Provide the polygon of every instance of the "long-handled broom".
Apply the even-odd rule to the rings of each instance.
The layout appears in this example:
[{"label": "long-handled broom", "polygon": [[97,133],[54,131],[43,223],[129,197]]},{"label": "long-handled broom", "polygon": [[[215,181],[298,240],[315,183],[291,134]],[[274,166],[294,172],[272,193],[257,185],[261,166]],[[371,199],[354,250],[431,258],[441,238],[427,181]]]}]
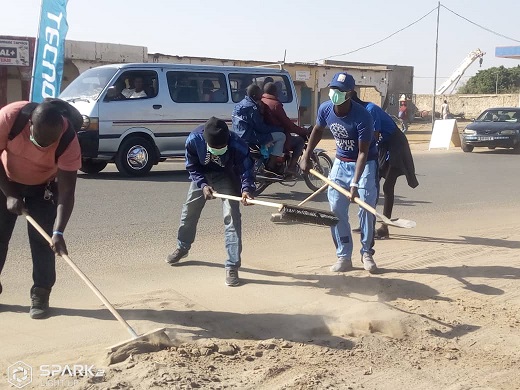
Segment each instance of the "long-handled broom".
[{"label": "long-handled broom", "polygon": [[[70,258],[68,255],[62,254],[61,256],[76,273],[87,285],[102,302],[118,321],[131,335],[132,339],[120,343],[107,348],[112,352],[113,352],[126,345],[137,341],[142,341],[154,344],[168,345],[172,342],[165,333],[165,328],[159,328],[141,335],[138,335],[135,331],[122,317],[113,306],[94,284],[90,280]],[[23,214],[27,220],[44,238],[52,247],[52,239],[38,223],[25,211]]]},{"label": "long-handled broom", "polygon": [[[357,197],[353,200],[360,206],[377,217],[381,219],[382,223],[386,225],[402,228],[412,228],[416,226],[416,222],[414,221],[403,219],[401,218],[392,220],[383,215],[379,213],[372,207]],[[330,180],[318,172],[313,169],[310,169],[309,172],[317,177],[344,195],[350,198],[351,193],[336,183]]]},{"label": "long-handled broom", "polygon": [[[279,212],[283,217],[283,219],[296,222],[308,223],[329,226],[333,226],[337,224],[339,220],[335,214],[331,212],[298,206],[278,203],[256,200],[248,200],[246,201],[251,204],[255,204],[270,207],[277,208]],[[213,195],[218,198],[241,201],[241,197],[222,194],[213,192]]]},{"label": "long-handled broom", "polygon": [[[324,184],[324,185],[314,192],[309,196],[298,204],[297,206],[302,206],[309,201],[327,189],[328,185],[329,184]],[[271,222],[280,222],[287,221],[281,213],[273,213],[270,218]]]}]

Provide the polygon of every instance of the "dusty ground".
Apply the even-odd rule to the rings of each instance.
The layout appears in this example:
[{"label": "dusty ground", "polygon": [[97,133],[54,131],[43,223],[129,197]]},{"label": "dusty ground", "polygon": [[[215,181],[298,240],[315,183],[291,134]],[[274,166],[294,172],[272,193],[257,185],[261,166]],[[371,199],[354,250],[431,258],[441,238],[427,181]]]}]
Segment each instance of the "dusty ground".
[{"label": "dusty ground", "polygon": [[[504,207],[473,216],[452,214],[443,216],[444,220],[427,220],[413,232],[393,232],[392,239],[378,242],[380,264],[385,270],[379,275],[368,275],[360,269],[341,275],[330,275],[326,267],[304,266],[292,276],[308,288],[321,290],[322,297],[301,307],[287,307],[287,313],[302,319],[289,322],[274,316],[264,323],[253,314],[257,305],[251,301],[251,314],[225,318],[225,324],[214,325],[215,317],[188,312],[205,331],[219,326],[242,327],[245,321],[254,330],[252,338],[242,334],[235,338],[226,331],[223,338],[194,337],[192,333],[178,330],[170,333],[175,345],[160,352],[131,356],[126,361],[110,366],[101,382],[83,380],[77,387],[83,389],[188,389],[192,388],[289,389],[520,389],[520,281],[520,225],[512,215],[520,215],[520,208],[513,209]],[[410,144],[415,151],[427,150],[428,123],[411,128]],[[152,304],[167,310],[164,297],[155,297]],[[322,321],[311,320],[304,313],[320,316]],[[273,333],[284,336],[280,338],[268,338]],[[269,275],[286,275],[273,270]]]},{"label": "dusty ground", "polygon": [[[500,227],[473,229],[470,238],[462,233],[466,225],[455,220],[449,227],[436,226],[430,229],[427,237],[420,231],[405,238],[397,233],[392,239],[377,244],[381,252],[386,252],[380,257],[384,272],[380,275],[368,275],[360,269],[341,275],[331,275],[324,267],[297,271],[293,278],[308,282],[308,289],[322,290],[321,302],[312,302],[308,307],[288,308],[288,313],[302,319],[290,323],[292,327],[273,332],[273,328],[290,325],[275,315],[267,323],[256,323],[260,319],[253,315],[226,316],[226,322],[217,325],[213,316],[188,310],[186,322],[191,322],[190,315],[197,319],[196,323],[203,329],[245,326],[255,330],[256,339],[241,335],[235,339],[228,333],[229,338],[199,338],[190,332],[179,330],[169,333],[177,345],[159,352],[132,356],[122,363],[110,366],[101,382],[83,380],[77,387],[83,389],[188,389],[193,388],[216,389],[229,388],[252,389],[514,389],[520,388],[520,313],[520,258],[518,254],[520,240],[519,225],[507,216],[511,210],[501,209],[492,214],[503,222]],[[157,296],[147,301],[147,305],[169,309],[163,297]],[[310,320],[304,313],[320,315],[324,322]],[[285,338],[269,339],[268,334],[282,334]],[[485,214],[479,217],[491,222],[493,216]],[[266,340],[256,338],[264,333]],[[257,307],[253,301],[250,309]]]}]

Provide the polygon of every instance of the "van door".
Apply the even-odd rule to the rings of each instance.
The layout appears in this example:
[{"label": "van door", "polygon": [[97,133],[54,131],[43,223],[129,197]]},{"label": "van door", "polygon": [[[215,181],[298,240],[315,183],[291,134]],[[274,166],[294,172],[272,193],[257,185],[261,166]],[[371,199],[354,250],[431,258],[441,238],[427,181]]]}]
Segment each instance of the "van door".
[{"label": "van door", "polygon": [[153,138],[158,131],[164,115],[163,92],[159,86],[159,78],[156,70],[132,70],[124,70],[115,80],[99,103],[99,136],[100,140],[99,155],[115,155],[123,138],[132,133],[144,133]]},{"label": "van door", "polygon": [[164,113],[164,123],[168,123],[168,129],[163,128],[159,133],[161,154],[165,157],[170,156],[183,156],[185,152],[185,141],[190,132],[200,125],[205,123],[212,115],[226,121],[230,122],[233,105],[229,103],[229,93],[224,73],[206,71],[168,70],[166,73],[167,92],[164,101],[165,108]]}]

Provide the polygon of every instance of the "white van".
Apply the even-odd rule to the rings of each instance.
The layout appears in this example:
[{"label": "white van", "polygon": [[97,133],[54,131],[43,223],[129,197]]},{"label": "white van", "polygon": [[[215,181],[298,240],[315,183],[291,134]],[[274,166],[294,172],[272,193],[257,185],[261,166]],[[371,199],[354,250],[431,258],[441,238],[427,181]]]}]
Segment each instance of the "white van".
[{"label": "white van", "polygon": [[135,64],[113,64],[90,69],[82,73],[60,94],[60,98],[74,105],[84,115],[84,125],[79,135],[83,158],[82,171],[86,173],[97,173],[104,169],[109,162],[115,162],[120,173],[130,176],[139,176],[148,173],[153,165],[170,157],[184,156],[186,139],[191,131],[212,116],[224,119],[231,127],[231,115],[235,104],[243,99],[248,85],[255,83],[262,87],[265,82],[272,81],[277,85],[279,97],[289,117],[294,121],[298,122],[298,104],[293,81],[286,70],[261,67],[252,68],[149,63]]}]

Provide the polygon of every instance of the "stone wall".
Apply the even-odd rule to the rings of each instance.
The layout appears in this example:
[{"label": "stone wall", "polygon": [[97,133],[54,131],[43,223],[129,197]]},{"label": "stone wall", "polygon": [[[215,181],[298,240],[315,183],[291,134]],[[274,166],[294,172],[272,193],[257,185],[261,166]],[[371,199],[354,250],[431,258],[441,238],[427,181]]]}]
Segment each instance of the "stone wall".
[{"label": "stone wall", "polygon": [[[520,107],[520,94],[501,94],[463,95],[453,94],[455,95],[436,96],[436,110],[437,116],[439,116],[441,106],[444,100],[448,101],[450,111],[454,116],[458,117],[462,114],[467,119],[471,119],[476,117],[484,110],[491,107]],[[414,95],[413,103],[415,104],[416,110],[415,116],[430,116],[432,108],[433,95]]]}]

